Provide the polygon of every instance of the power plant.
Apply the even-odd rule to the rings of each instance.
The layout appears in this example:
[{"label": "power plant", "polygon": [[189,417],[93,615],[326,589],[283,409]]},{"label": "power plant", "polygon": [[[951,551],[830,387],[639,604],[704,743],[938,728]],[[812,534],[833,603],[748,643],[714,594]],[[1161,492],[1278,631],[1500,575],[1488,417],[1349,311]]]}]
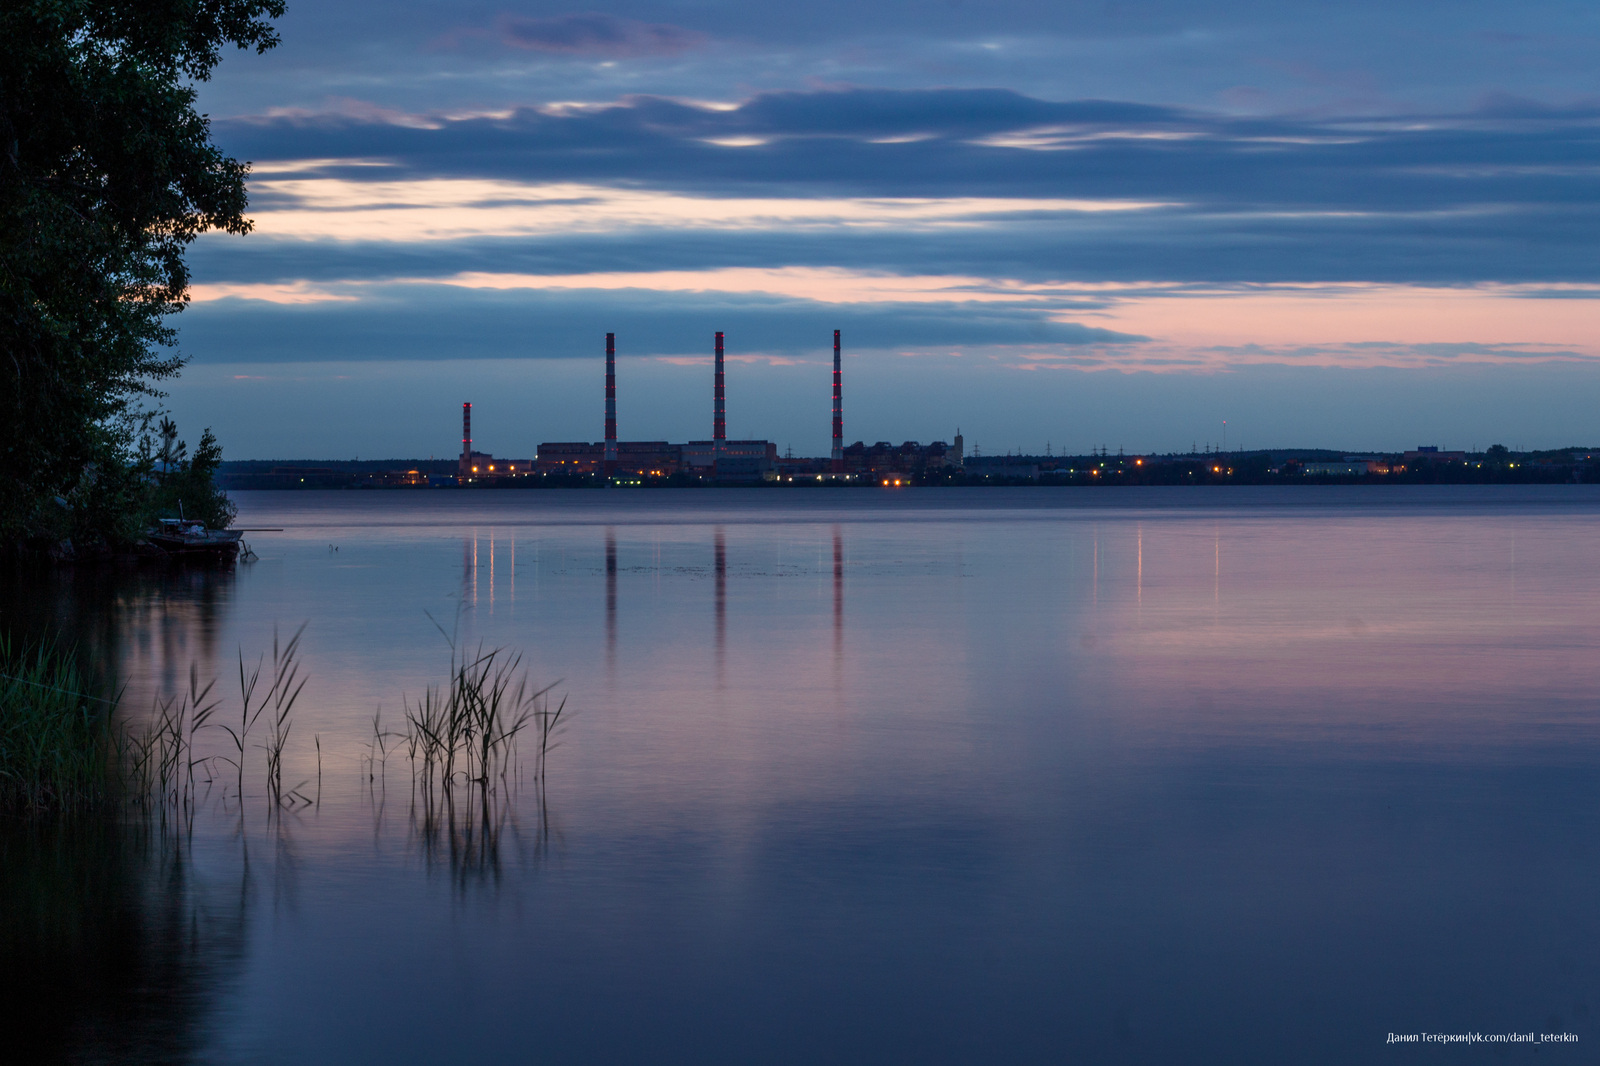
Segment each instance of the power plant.
[{"label": "power plant", "polygon": [[500,460],[472,449],[471,403],[463,403],[463,439],[458,479],[462,483],[554,476],[590,476],[634,480],[684,475],[717,482],[758,482],[764,480],[853,480],[961,463],[961,449],[938,442],[925,446],[910,441],[898,447],[883,441],[869,447],[862,442],[846,447],[843,441],[841,331],[833,331],[831,455],[826,459],[778,457],[776,444],[765,440],[727,440],[726,431],[725,339],[722,330],[713,334],[712,439],[675,444],[664,441],[618,441],[617,424],[614,332],[605,335],[605,392],[604,439],[600,442],[541,442],[534,460]]}]

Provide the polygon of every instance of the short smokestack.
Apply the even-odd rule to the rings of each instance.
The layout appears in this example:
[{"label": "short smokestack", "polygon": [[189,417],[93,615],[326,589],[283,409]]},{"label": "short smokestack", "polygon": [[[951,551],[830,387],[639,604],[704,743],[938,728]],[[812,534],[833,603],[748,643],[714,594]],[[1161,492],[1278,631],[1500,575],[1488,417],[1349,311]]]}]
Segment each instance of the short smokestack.
[{"label": "short smokestack", "polygon": [[715,348],[713,437],[713,453],[720,455],[725,448],[726,432],[724,378],[724,335],[722,331],[717,331],[714,338]]},{"label": "short smokestack", "polygon": [[833,472],[838,473],[842,472],[843,466],[842,393],[841,340],[840,330],[835,330],[833,341],[833,395],[832,418],[832,454]]},{"label": "short smokestack", "polygon": [[471,471],[472,444],[471,425],[471,403],[467,402],[463,404],[463,445],[460,463],[460,471],[462,475],[469,475]]},{"label": "short smokestack", "polygon": [[605,419],[604,475],[609,478],[616,473],[618,457],[616,418],[615,379],[615,348],[614,333],[607,332],[606,337]]}]

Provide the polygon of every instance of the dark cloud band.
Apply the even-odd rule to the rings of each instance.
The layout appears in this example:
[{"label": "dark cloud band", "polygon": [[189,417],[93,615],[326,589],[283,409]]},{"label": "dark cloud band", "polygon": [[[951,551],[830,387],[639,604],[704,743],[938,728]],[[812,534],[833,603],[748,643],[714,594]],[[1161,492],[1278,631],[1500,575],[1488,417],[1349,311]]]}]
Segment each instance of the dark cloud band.
[{"label": "dark cloud band", "polygon": [[950,346],[1127,344],[1147,338],[1068,322],[1052,322],[1047,310],[977,303],[837,304],[745,294],[668,293],[638,290],[481,290],[429,285],[392,285],[367,292],[363,300],[286,305],[230,298],[194,305],[181,316],[183,350],[203,362],[270,362],[593,357],[597,338],[612,330],[627,337],[630,354],[706,355],[713,330],[726,330],[731,351],[791,356],[821,353],[834,328],[845,330],[855,350]]},{"label": "dark cloud band", "polygon": [[[774,227],[755,232],[638,232],[469,241],[381,252],[411,275],[482,269],[527,271],[699,269],[727,265],[818,265],[1014,277],[1239,281],[1340,280],[1460,282],[1594,280],[1600,271],[1591,250],[1600,231],[1600,108],[1550,109],[1500,98],[1476,112],[1452,115],[1388,115],[1355,120],[1242,119],[1196,111],[1104,101],[1050,102],[1003,90],[853,91],[760,94],[734,110],[718,110],[658,97],[632,97],[607,106],[552,111],[525,109],[497,117],[384,120],[332,113],[219,123],[219,135],[230,152],[262,161],[377,159],[388,166],[322,166],[304,173],[359,181],[452,177],[646,187],[695,196],[1106,199],[1174,204],[1150,211],[969,219],[968,227],[931,234],[899,229],[819,234]],[[211,259],[223,275],[284,268],[315,276],[351,265],[360,277],[369,249],[321,246],[305,255],[258,241],[233,266]],[[258,210],[292,206],[292,197],[260,191]]]}]

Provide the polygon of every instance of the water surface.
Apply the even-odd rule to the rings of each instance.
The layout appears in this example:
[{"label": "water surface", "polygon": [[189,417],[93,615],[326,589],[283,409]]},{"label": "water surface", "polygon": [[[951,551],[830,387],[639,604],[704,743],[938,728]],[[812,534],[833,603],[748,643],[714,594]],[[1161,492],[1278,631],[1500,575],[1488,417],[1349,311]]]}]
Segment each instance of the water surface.
[{"label": "water surface", "polygon": [[[76,577],[7,597],[12,624],[68,626],[126,686],[130,710],[184,687],[190,665],[236,689],[240,649],[250,661],[304,622],[306,687],[286,757],[288,783],[321,779],[319,802],[270,818],[258,783],[200,805],[191,837],[125,876],[137,959],[173,952],[174,980],[150,1008],[186,1036],[151,1056],[214,1062],[1062,1062],[1348,1062],[1431,1053],[1383,1044],[1388,1033],[1571,1031],[1581,1041],[1539,1055],[1590,1062],[1600,979],[1595,889],[1600,873],[1600,492],[1572,488],[238,493],[241,525],[286,528],[247,536],[261,558],[230,575]],[[405,704],[449,671],[448,633],[459,646],[515,649],[539,684],[557,683],[572,716],[543,785],[508,792],[491,840],[437,835],[419,821],[403,756],[368,774],[374,712],[397,727]],[[80,1054],[113,1022],[73,1020]],[[195,935],[160,934],[176,906]]]}]

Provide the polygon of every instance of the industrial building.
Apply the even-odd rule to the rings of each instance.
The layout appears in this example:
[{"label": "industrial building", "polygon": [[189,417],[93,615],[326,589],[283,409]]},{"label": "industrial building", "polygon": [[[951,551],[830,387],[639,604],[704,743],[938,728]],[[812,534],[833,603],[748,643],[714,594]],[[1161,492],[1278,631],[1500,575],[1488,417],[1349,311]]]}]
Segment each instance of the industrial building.
[{"label": "industrial building", "polygon": [[712,439],[678,444],[662,441],[622,441],[618,439],[615,364],[615,333],[606,333],[606,350],[604,440],[600,442],[548,442],[539,444],[534,471],[545,476],[666,477],[681,473],[717,481],[756,481],[772,479],[777,445],[764,440],[726,440],[726,413],[724,332],[718,331],[713,337],[714,361]]},{"label": "industrial building", "polygon": [[471,415],[472,403],[463,403],[463,430],[462,451],[458,462],[457,481],[461,484],[515,477],[526,477],[533,474],[535,465],[532,460],[496,459],[492,454],[475,451],[472,446]]},{"label": "industrial building", "polygon": [[682,468],[682,445],[674,445],[664,441],[633,442],[612,440],[608,442],[549,442],[540,444],[534,466],[537,473],[545,475],[594,475],[609,472],[610,476],[661,477],[678,473]]},{"label": "industrial building", "polygon": [[916,442],[844,445],[843,435],[841,333],[833,331],[832,448],[829,458],[779,459],[776,443],[764,440],[726,440],[726,407],[724,333],[718,330],[713,339],[712,439],[676,444],[664,441],[621,441],[618,436],[615,333],[606,333],[604,440],[597,442],[541,442],[535,460],[505,460],[474,450],[471,429],[471,403],[463,403],[463,439],[457,479],[460,485],[532,477],[571,476],[640,479],[686,475],[706,481],[739,482],[804,478],[860,480],[909,475],[962,464],[962,438],[958,432],[953,446],[941,441],[924,446]]}]

